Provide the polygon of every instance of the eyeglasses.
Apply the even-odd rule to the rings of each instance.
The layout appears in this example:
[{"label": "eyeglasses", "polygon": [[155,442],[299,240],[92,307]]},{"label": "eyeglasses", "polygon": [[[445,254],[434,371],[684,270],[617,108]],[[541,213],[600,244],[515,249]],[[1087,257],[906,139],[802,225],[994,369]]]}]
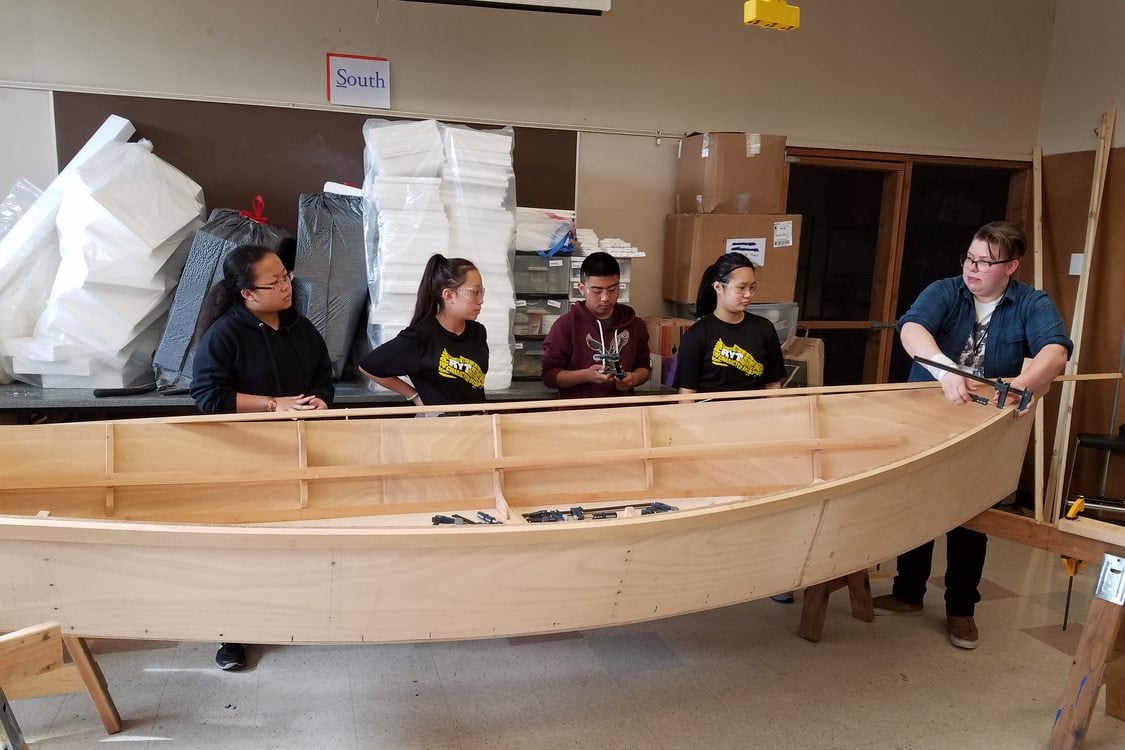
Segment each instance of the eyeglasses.
[{"label": "eyeglasses", "polygon": [[482,301],[484,298],[486,290],[484,287],[466,287],[462,286],[457,288],[457,292],[462,295],[473,301]]},{"label": "eyeglasses", "polygon": [[969,256],[966,252],[958,256],[960,264],[964,268],[971,268],[972,271],[979,272],[982,270],[981,266],[985,266],[983,270],[988,271],[994,266],[1008,263],[1015,259],[1000,260],[996,261],[985,259],[977,259]]},{"label": "eyeglasses", "polygon": [[278,291],[282,289],[290,287],[293,277],[293,272],[288,272],[279,280],[267,285],[253,286],[249,288],[259,290],[267,290]]},{"label": "eyeglasses", "polygon": [[756,283],[751,284],[743,283],[732,286],[729,282],[720,282],[721,285],[732,291],[737,295],[742,296],[748,294],[753,295],[756,291],[757,286]]}]

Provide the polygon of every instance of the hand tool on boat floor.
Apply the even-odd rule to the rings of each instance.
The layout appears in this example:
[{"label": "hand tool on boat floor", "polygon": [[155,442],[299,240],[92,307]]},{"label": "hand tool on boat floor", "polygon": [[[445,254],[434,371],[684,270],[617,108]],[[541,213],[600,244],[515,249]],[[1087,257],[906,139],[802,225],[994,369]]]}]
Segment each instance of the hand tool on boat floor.
[{"label": "hand tool on boat floor", "polygon": [[[1063,564],[1068,576],[1068,584],[1064,610],[1064,617],[1061,630],[1066,631],[1068,624],[1069,614],[1074,578],[1080,572],[1086,567],[1087,562],[1073,557],[1062,556]],[[1070,505],[1066,513],[1066,518],[1075,519],[1083,511],[1085,504],[1084,496],[1079,495]]]},{"label": "hand tool on boat floor", "polygon": [[545,509],[522,514],[525,519],[532,523],[566,521],[568,516],[574,520],[585,520],[588,514],[591,519],[600,520],[619,517],[617,511],[633,508],[640,508],[640,515],[649,515],[657,513],[676,511],[677,507],[658,501],[644,503],[637,503],[586,509],[580,506],[571,507],[568,511],[562,511],[555,509]]},{"label": "hand tool on boat floor", "polygon": [[[992,386],[996,391],[998,395],[996,406],[1002,409],[1006,404],[1008,395],[1015,395],[1019,397],[1018,410],[1023,411],[1029,407],[1033,397],[1032,390],[1015,388],[998,378],[993,380],[950,366],[915,355],[914,361],[953,373],[970,380],[983,383]],[[971,395],[970,399],[977,403],[987,405],[993,403],[990,399],[976,395]]]}]

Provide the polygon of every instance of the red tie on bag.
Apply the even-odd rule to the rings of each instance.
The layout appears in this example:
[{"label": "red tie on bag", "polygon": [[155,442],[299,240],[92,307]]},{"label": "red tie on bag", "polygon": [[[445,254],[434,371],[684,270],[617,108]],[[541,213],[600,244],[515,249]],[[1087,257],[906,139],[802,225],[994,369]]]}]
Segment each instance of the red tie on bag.
[{"label": "red tie on bag", "polygon": [[264,205],[264,198],[260,195],[255,195],[252,202],[253,212],[245,210],[240,211],[240,217],[249,219],[260,224],[267,224],[270,220],[263,215]]}]

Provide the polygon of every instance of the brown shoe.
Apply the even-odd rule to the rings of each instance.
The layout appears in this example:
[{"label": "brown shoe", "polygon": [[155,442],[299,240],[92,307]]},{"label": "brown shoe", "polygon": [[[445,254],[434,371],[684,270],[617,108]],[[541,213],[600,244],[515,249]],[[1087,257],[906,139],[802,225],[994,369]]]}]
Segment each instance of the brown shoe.
[{"label": "brown shoe", "polygon": [[923,605],[920,603],[909,603],[901,600],[890,594],[873,598],[872,602],[874,609],[874,614],[879,615],[894,615],[921,616],[923,613]]},{"label": "brown shoe", "polygon": [[957,647],[965,649],[976,649],[980,637],[973,617],[955,616],[947,618],[947,627],[951,643]]}]

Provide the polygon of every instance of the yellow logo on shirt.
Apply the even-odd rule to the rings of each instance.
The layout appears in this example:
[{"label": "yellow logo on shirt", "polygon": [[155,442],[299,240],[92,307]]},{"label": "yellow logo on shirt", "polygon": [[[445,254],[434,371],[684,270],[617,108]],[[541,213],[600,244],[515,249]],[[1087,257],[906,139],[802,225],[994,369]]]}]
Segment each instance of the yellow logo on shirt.
[{"label": "yellow logo on shirt", "polygon": [[463,380],[475,388],[483,388],[485,376],[479,365],[467,357],[456,357],[449,354],[447,350],[443,349],[438,366],[438,374],[443,377]]},{"label": "yellow logo on shirt", "polygon": [[751,377],[760,377],[764,372],[764,366],[760,363],[746,350],[736,345],[727,345],[719,338],[712,351],[711,358],[711,364],[722,367],[734,367]]}]

